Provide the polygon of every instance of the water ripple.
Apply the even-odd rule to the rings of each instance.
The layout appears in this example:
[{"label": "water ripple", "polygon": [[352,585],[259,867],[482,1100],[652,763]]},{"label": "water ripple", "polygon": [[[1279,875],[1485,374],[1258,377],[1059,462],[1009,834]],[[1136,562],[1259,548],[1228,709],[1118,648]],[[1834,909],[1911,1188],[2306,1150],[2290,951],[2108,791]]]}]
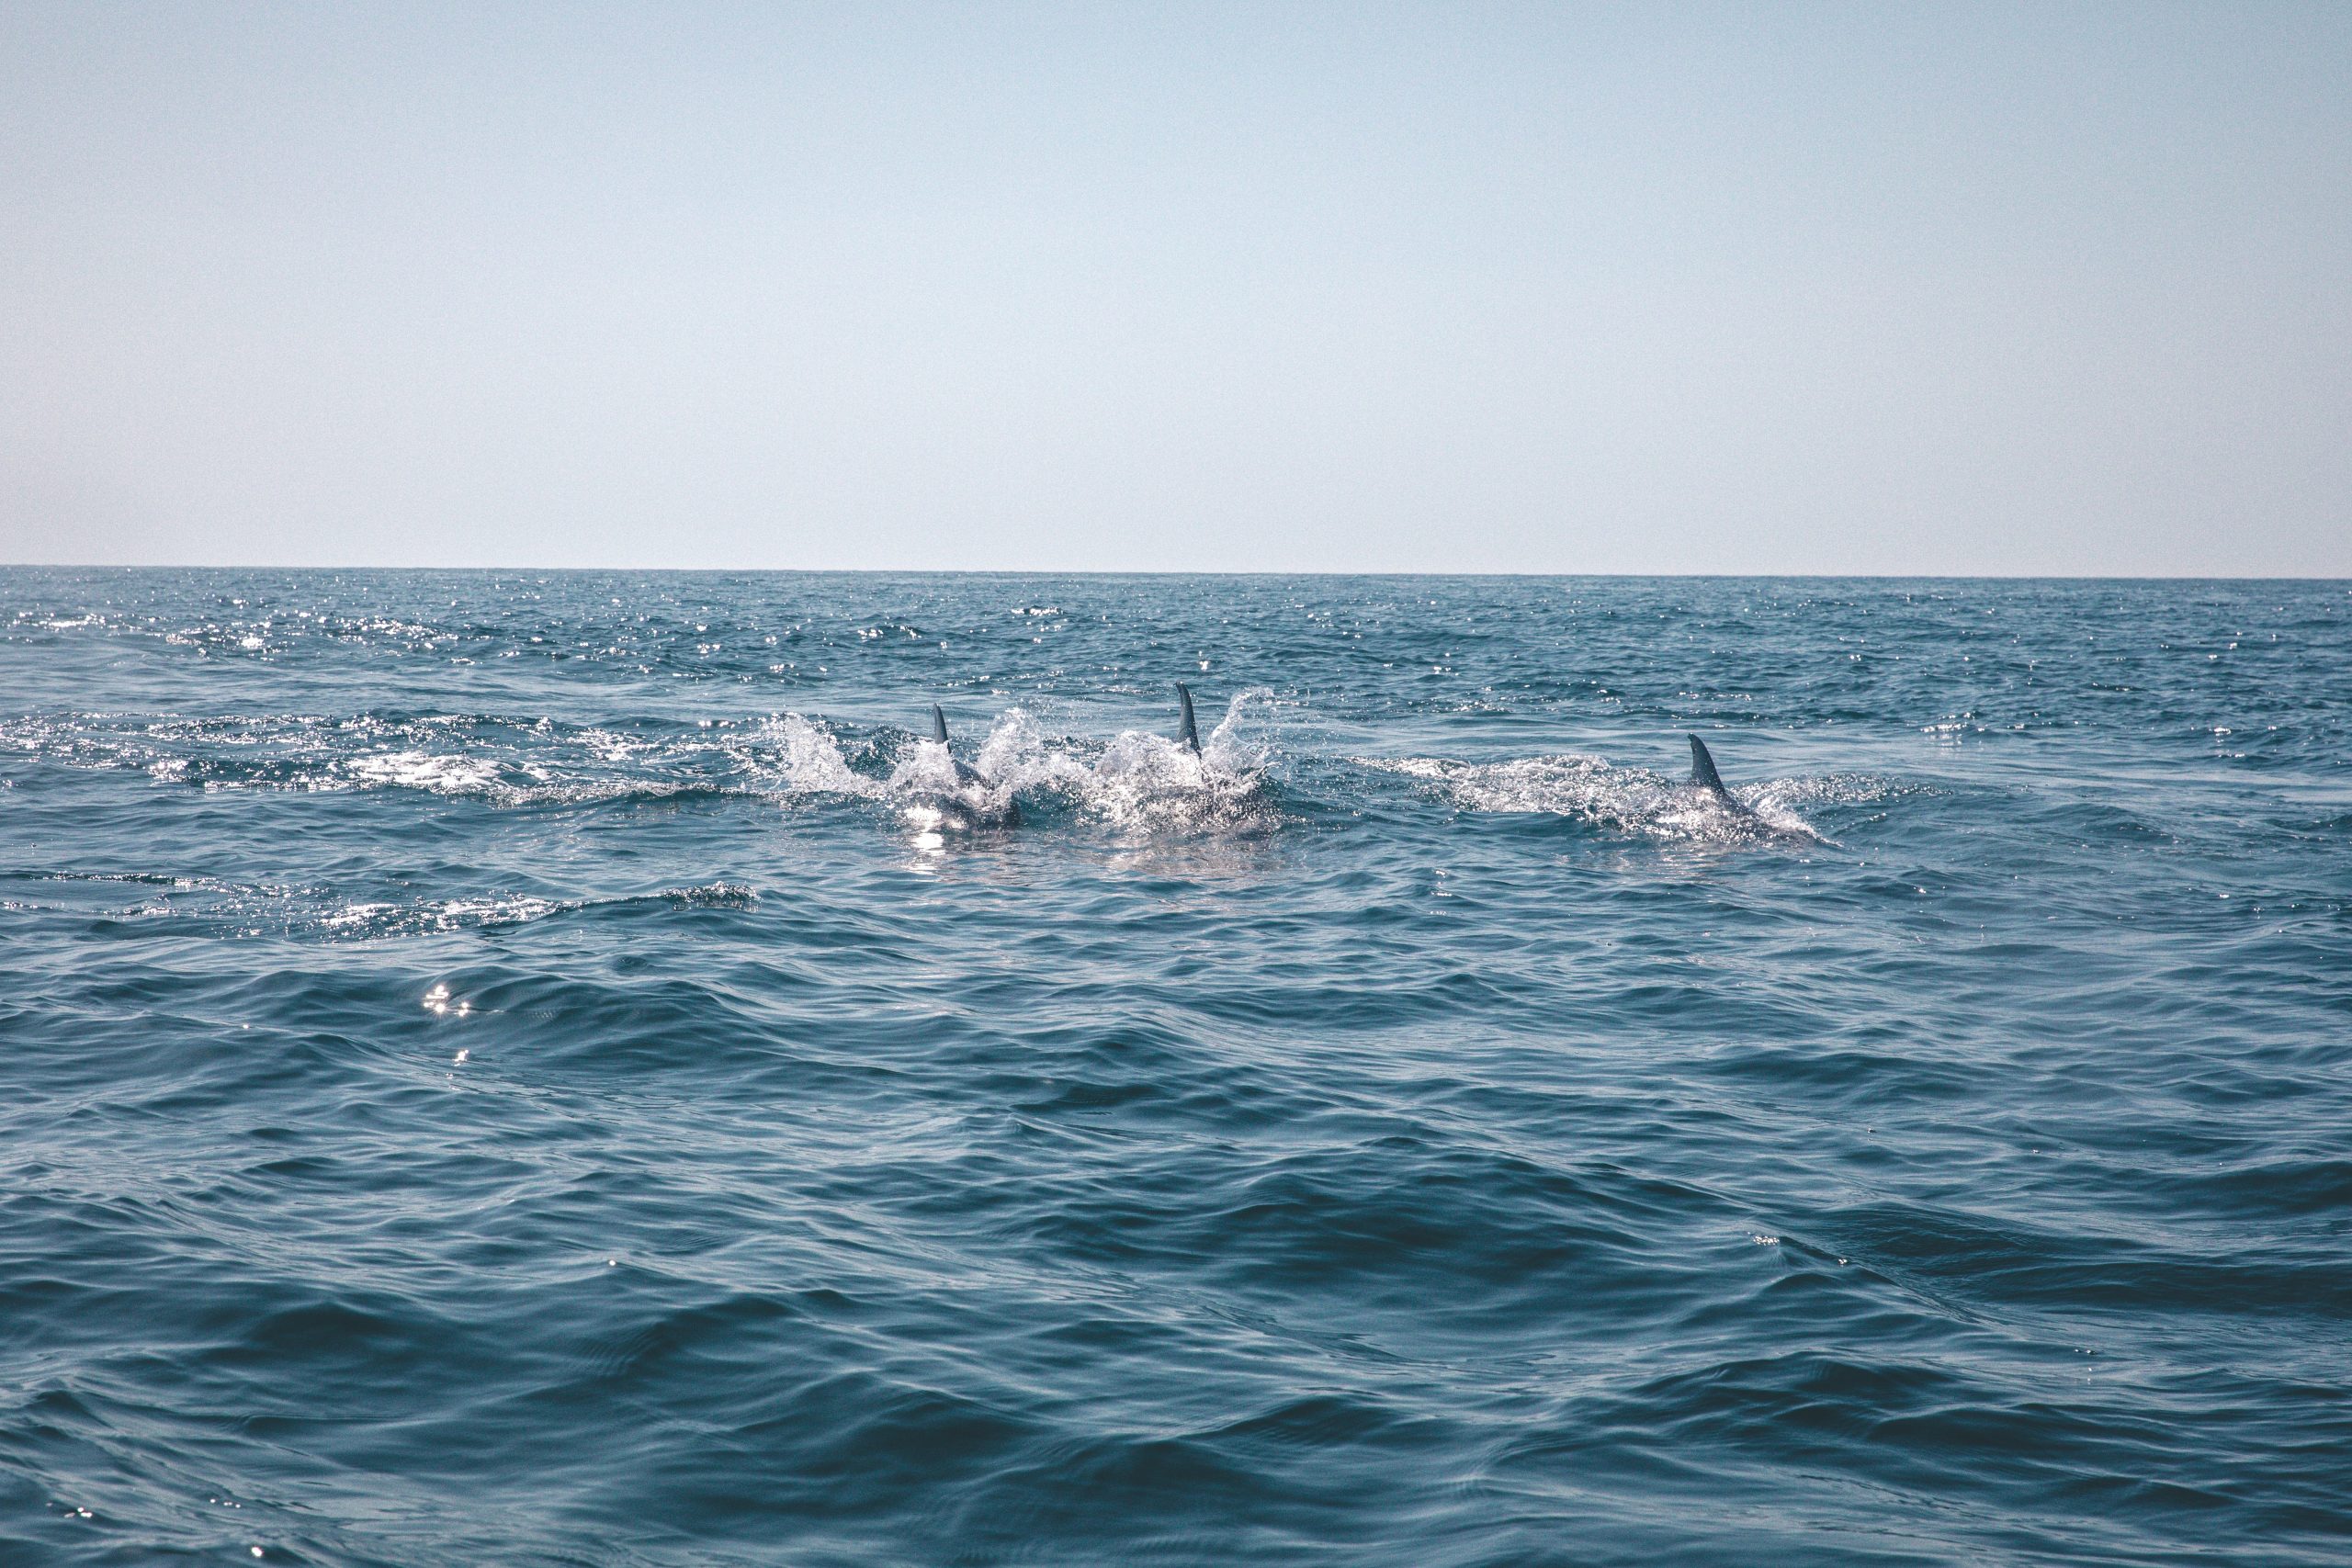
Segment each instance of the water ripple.
[{"label": "water ripple", "polygon": [[[650,1564],[1061,1562],[2313,1562],[2352,1554],[2352,1185],[2350,596],[2341,584],[1001,578],[7,570],[0,584],[0,1562]],[[1684,733],[1708,739],[1739,810],[1686,784]],[[1202,754],[1174,741],[1174,680],[1201,695]]]}]

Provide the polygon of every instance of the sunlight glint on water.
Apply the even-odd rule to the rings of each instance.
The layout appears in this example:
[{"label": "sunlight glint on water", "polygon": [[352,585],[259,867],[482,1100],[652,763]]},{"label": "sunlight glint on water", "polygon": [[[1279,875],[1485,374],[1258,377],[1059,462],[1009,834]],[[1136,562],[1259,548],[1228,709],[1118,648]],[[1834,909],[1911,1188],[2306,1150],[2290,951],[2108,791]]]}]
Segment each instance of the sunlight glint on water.
[{"label": "sunlight glint on water", "polygon": [[[2310,1562],[2352,1553],[2352,602],[2342,584],[690,576],[9,571],[0,575],[0,1562],[340,1563],[2095,1562]],[[1710,744],[1739,810],[1690,787],[1686,732]],[[1204,756],[1175,743],[1174,680],[1199,695]],[[936,700],[975,784],[926,738]]]}]

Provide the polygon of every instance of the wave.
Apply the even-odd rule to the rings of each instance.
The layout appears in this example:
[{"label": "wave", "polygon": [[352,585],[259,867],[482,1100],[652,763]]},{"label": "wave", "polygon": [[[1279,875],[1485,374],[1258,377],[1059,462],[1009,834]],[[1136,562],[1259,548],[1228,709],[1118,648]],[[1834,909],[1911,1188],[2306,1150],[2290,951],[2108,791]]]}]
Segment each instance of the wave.
[{"label": "wave", "polygon": [[512,892],[492,892],[430,899],[355,899],[315,886],[130,873],[0,871],[0,908],[78,914],[108,923],[129,920],[193,920],[225,935],[358,940],[513,926],[568,914],[658,912],[707,908],[747,909],[756,906],[759,895],[746,885],[723,880],[638,893],[566,897]]},{"label": "wave", "polygon": [[322,935],[343,940],[408,936],[526,924],[562,915],[594,912],[669,912],[706,908],[746,910],[756,906],[759,895],[747,886],[724,881],[638,894],[568,898],[524,895],[492,895],[402,903],[391,901],[354,902],[316,917],[312,924]]}]

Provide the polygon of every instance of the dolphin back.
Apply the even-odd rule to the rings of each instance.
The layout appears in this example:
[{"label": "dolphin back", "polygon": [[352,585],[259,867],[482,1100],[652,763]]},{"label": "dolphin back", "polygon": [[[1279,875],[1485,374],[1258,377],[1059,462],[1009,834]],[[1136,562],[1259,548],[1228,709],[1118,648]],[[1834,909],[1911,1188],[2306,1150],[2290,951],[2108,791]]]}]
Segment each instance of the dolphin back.
[{"label": "dolphin back", "polygon": [[1175,682],[1181,708],[1179,741],[1197,756],[1202,752],[1202,747],[1198,734],[1192,694],[1184,682]]},{"label": "dolphin back", "polygon": [[1711,754],[1702,741],[1696,735],[1690,735],[1689,739],[1692,755],[1691,784],[1721,797],[1728,798],[1728,792],[1720,776]]},{"label": "dolphin back", "polygon": [[[1008,797],[1000,807],[977,812],[970,803],[958,800],[951,795],[935,795],[931,804],[961,820],[967,827],[1018,827],[1023,821],[1017,803]],[[996,779],[954,757],[951,750],[949,757],[958,792],[970,786],[994,792],[999,786]],[[949,733],[942,707],[936,703],[931,705],[933,740],[944,746],[949,745]]]}]

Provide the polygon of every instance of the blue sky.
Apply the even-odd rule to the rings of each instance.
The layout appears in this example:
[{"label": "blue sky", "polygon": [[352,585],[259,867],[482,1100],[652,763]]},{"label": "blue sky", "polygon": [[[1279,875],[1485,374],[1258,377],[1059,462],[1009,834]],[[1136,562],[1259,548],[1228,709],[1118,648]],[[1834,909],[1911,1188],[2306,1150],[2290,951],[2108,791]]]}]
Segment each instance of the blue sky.
[{"label": "blue sky", "polygon": [[23,4],[0,3],[0,561],[955,569],[2352,574],[2352,6],[344,6]]}]

